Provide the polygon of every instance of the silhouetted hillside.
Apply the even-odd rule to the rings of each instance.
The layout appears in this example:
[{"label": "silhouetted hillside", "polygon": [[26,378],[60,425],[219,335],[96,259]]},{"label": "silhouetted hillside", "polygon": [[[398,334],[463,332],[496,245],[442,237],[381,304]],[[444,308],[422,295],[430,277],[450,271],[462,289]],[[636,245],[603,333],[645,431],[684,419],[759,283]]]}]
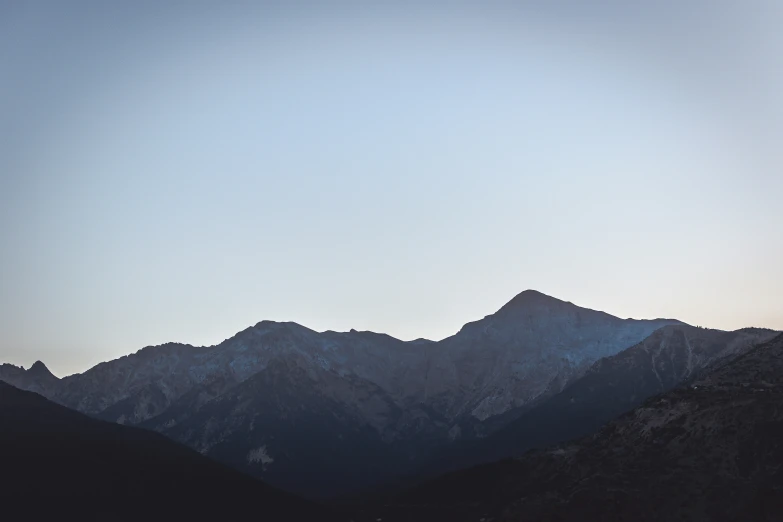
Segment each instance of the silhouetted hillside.
[{"label": "silhouetted hillside", "polygon": [[114,521],[165,520],[256,520],[262,521],[319,520],[340,520],[325,508],[299,499],[211,460],[156,433],[96,420],[51,402],[35,393],[22,391],[0,381],[0,475],[2,479],[0,511],[4,520],[91,520]]}]

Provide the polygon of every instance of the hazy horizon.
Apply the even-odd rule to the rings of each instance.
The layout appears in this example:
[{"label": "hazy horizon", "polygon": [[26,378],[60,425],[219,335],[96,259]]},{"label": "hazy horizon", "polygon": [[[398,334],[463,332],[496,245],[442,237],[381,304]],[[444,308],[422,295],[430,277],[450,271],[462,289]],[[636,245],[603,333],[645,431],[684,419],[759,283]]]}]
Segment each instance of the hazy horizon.
[{"label": "hazy horizon", "polygon": [[674,318],[693,325],[728,330],[754,326],[783,330],[783,204],[783,158],[778,151],[783,139],[783,6],[773,0],[631,2],[558,0],[543,4],[532,0],[514,5],[433,2],[367,6],[307,2],[296,5],[182,2],[21,2],[0,7],[0,226],[2,286],[0,297],[0,361],[28,367],[39,358],[60,377],[165,341],[211,346],[262,320],[293,321],[318,331],[372,330],[403,339],[441,339],[497,309],[525,288],[624,318]]}]

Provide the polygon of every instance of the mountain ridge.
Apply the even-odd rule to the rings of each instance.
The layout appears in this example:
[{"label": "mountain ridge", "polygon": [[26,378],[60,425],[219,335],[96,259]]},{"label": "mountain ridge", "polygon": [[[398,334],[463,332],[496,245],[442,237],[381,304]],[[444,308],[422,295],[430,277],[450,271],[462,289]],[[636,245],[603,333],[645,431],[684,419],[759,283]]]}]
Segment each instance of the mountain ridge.
[{"label": "mountain ridge", "polygon": [[[389,446],[389,458],[410,465],[437,445],[484,437],[511,421],[538,402],[556,394],[579,377],[598,359],[618,353],[668,324],[680,324],[675,320],[645,320],[623,319],[529,290],[520,293],[494,313],[464,326],[455,334],[440,341],[408,342],[373,332],[318,332],[294,322],[260,321],[214,346],[200,347],[175,342],[144,348],[126,356],[97,365],[83,373],[65,377],[43,394],[59,403],[97,417],[119,423],[151,427],[204,452],[240,464],[249,451],[267,445],[269,464],[250,468],[260,479],[274,476],[293,453],[321,447],[323,452],[345,455],[344,466],[362,469],[365,463],[350,459],[349,447],[339,440],[338,426],[326,422],[315,405],[322,404],[336,416],[345,420],[348,432],[363,432],[365,425],[375,432],[364,440],[369,445],[376,438]],[[231,399],[245,382],[270,370],[299,375],[300,388],[291,385],[277,403],[253,402],[243,409]],[[269,419],[285,415],[304,426],[320,418],[330,427],[320,440],[296,438],[290,444],[270,443],[253,428],[252,416]],[[253,441],[253,449],[241,444],[243,454],[227,455],[223,450],[225,439]],[[178,427],[202,410],[212,412],[188,433]],[[292,490],[314,497],[320,488],[297,489]],[[339,486],[324,479],[323,490]],[[0,379],[14,379],[0,370]],[[268,427],[269,437],[278,428]]]},{"label": "mountain ridge", "polygon": [[744,520],[779,521],[783,506],[783,411],[779,407],[783,398],[783,334],[776,332],[771,339],[756,345],[735,358],[718,365],[691,383],[648,398],[640,405],[610,422],[593,435],[530,451],[521,456],[454,472],[420,485],[364,508],[357,520],[469,522],[477,520],[559,522],[590,520],[650,522],[664,520],[739,522]]},{"label": "mountain ridge", "polygon": [[641,342],[615,355],[600,359],[593,364],[584,375],[549,399],[539,404],[485,439],[478,442],[472,447],[460,449],[461,455],[451,455],[450,460],[454,469],[511,456],[519,456],[529,449],[563,441],[590,434],[611,420],[637,406],[649,397],[665,392],[696,379],[723,364],[731,363],[758,344],[766,342],[779,334],[773,330],[745,328],[730,332],[705,329],[682,324],[663,326]]}]

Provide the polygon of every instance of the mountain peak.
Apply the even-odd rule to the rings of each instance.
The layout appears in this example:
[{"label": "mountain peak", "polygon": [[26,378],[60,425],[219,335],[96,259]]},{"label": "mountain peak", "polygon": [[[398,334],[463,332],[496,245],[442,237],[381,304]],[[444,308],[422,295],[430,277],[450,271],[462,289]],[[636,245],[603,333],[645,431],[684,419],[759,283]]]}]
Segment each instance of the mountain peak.
[{"label": "mountain peak", "polygon": [[56,378],[46,366],[44,363],[38,360],[27,370],[28,374],[37,377],[52,377]]},{"label": "mountain peak", "polygon": [[518,294],[501,308],[500,310],[533,304],[556,303],[565,303],[565,302],[536,290],[531,289],[527,289]]}]

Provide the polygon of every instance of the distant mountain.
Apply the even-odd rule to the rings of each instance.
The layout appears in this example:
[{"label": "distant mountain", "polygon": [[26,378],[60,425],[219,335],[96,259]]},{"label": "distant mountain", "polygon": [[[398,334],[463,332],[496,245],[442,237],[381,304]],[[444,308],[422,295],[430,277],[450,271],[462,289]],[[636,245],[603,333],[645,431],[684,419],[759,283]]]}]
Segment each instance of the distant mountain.
[{"label": "distant mountain", "polygon": [[642,405],[605,426],[595,435],[543,450],[532,451],[515,460],[506,460],[452,473],[389,499],[382,505],[367,508],[356,520],[413,521],[522,521],[563,522],[588,520],[603,521],[783,521],[783,340],[783,334],[773,338],[727,363],[717,364],[691,384],[648,399]]},{"label": "distant mountain", "polygon": [[683,323],[668,319],[646,320],[621,319],[602,312],[579,307],[530,289],[518,295],[494,314],[464,326],[459,333],[440,342],[440,359],[429,372],[439,376],[438,383],[444,383],[442,389],[429,385],[429,400],[457,421],[456,427],[464,438],[483,436],[505,424],[536,403],[559,392],[582,375],[596,360],[616,354],[638,343],[663,326]]},{"label": "distant mountain", "polygon": [[18,388],[38,393],[45,396],[51,396],[56,394],[60,386],[60,379],[53,375],[45,365],[40,361],[36,361],[28,370],[9,364],[4,364],[0,365],[0,381],[6,382]]},{"label": "distant mountain", "polygon": [[[456,335],[438,342],[423,340],[407,342],[371,332],[316,332],[296,324],[264,321],[213,347],[196,347],[174,343],[148,348],[62,380],[41,392],[56,402],[109,421],[153,428],[198,450],[287,489],[311,496],[344,492],[414,470],[423,457],[454,441],[474,440],[494,432],[578,379],[600,358],[614,355],[642,341],[657,329],[679,321],[621,319],[528,290],[521,293],[494,314],[464,326]],[[311,453],[321,455],[320,459],[306,459],[307,474],[293,471],[305,469],[300,456]],[[333,476],[334,462],[340,462],[340,476]]]},{"label": "distant mountain", "polygon": [[661,328],[640,343],[613,356],[600,359],[580,378],[553,397],[540,403],[492,435],[473,444],[451,448],[449,452],[448,463],[441,463],[442,467],[456,469],[513,456],[518,456],[532,448],[542,447],[593,433],[609,421],[641,404],[646,399],[696,379],[711,369],[744,353],[756,345],[774,337],[780,333],[771,330],[751,328],[730,332],[700,328],[684,325],[674,325]]},{"label": "distant mountain", "polygon": [[6,520],[101,520],[124,521],[151,520],[348,520],[330,510],[275,489],[207,458],[156,433],[97,420],[51,402],[39,395],[0,382],[0,474],[4,478],[0,492],[0,512]]}]

